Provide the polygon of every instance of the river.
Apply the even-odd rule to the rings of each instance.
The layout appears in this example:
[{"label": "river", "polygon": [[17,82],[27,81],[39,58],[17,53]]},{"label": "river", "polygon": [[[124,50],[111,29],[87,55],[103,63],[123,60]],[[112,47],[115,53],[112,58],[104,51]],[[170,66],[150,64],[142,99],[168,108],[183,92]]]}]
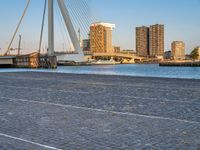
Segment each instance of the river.
[{"label": "river", "polygon": [[116,65],[96,66],[69,66],[57,67],[59,68],[54,70],[46,69],[0,69],[0,72],[27,72],[31,71],[38,72],[48,72],[67,73],[86,74],[94,74],[113,75],[132,76],[151,77],[175,78],[199,79],[200,79],[200,67],[159,67],[159,65],[153,64],[131,64],[129,65]]}]

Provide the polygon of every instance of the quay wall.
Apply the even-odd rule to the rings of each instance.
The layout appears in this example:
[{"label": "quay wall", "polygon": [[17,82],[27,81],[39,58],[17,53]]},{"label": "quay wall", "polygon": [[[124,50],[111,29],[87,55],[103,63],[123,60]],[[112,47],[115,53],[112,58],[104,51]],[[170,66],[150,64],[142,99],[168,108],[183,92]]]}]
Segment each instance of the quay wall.
[{"label": "quay wall", "polygon": [[169,66],[174,67],[178,67],[176,66],[181,67],[200,67],[200,61],[196,62],[197,61],[192,61],[190,62],[163,62],[159,63],[159,66],[167,66],[171,67]]}]

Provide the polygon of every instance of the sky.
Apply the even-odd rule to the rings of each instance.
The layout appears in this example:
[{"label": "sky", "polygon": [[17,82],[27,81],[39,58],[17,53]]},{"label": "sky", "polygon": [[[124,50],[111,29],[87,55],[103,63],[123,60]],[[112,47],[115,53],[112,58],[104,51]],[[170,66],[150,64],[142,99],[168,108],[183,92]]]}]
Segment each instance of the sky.
[{"label": "sky", "polygon": [[[92,21],[100,21],[112,23],[116,24],[116,27],[113,31],[113,44],[117,46],[121,46],[121,49],[128,49],[135,50],[135,28],[138,26],[147,26],[155,24],[165,24],[165,50],[171,50],[171,42],[174,41],[180,40],[184,41],[186,45],[187,54],[195,47],[200,45],[200,0],[86,0],[91,9]],[[26,0],[1,0],[0,11],[0,47],[2,52],[5,49],[9,42],[19,19],[26,4]],[[23,34],[22,45],[24,49],[37,49],[41,25],[41,21],[43,9],[44,0],[32,0],[26,16],[25,17],[21,27],[18,33]],[[63,29],[59,29],[58,20],[59,19],[55,19],[56,24],[55,27],[55,33],[58,35],[55,37],[56,49],[62,49],[65,38],[66,37],[62,36]],[[47,46],[47,35],[45,34],[44,37],[43,48],[45,49]],[[17,37],[15,40],[14,46],[17,45]],[[45,33],[47,32],[47,28],[45,28]]]}]

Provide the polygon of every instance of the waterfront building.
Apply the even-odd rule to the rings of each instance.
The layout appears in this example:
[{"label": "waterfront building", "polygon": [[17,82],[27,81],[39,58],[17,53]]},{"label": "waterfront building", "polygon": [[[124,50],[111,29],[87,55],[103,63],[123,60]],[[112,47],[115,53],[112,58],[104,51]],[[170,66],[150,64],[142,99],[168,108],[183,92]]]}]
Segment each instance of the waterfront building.
[{"label": "waterfront building", "polygon": [[171,46],[172,52],[172,56],[174,60],[184,60],[185,58],[185,43],[182,41],[176,41],[172,42]]},{"label": "waterfront building", "polygon": [[159,58],[163,58],[164,54],[164,25],[158,24],[154,25],[152,25],[149,27],[144,26],[140,27],[136,27],[136,48],[137,54],[138,56],[142,56],[147,57],[147,56]]},{"label": "waterfront building", "polygon": [[138,56],[146,57],[149,56],[149,27],[143,26],[141,27],[136,27],[136,51]]},{"label": "waterfront building", "polygon": [[113,53],[114,51],[114,49],[112,43],[112,31],[114,27],[115,29],[115,25],[113,24],[101,22],[97,22],[99,23],[93,23],[90,27],[90,47],[92,52],[95,53]]},{"label": "waterfront building", "polygon": [[164,54],[164,25],[158,24],[150,26],[149,31],[149,37],[150,55],[152,57],[162,57]]}]

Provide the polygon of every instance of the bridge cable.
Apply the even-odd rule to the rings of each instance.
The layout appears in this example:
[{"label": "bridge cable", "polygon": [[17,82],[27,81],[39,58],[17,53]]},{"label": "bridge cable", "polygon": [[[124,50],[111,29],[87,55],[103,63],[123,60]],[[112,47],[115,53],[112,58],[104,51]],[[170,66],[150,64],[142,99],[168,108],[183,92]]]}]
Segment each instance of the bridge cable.
[{"label": "bridge cable", "polygon": [[[60,25],[60,29],[59,27],[60,30],[59,30],[62,36],[63,40],[64,43],[67,48],[67,43],[68,42],[69,43],[70,43],[69,36],[65,28],[64,22],[61,16],[61,13],[58,12],[58,7],[57,5],[56,12],[56,13],[59,25]],[[64,32],[63,34],[62,30],[63,28]],[[65,41],[65,39],[68,39],[67,40],[67,42]],[[67,37],[65,38],[65,35]]]},{"label": "bridge cable", "polygon": [[[89,32],[89,25],[88,25],[90,21],[89,20],[87,17],[87,13],[85,9],[82,5],[82,1],[80,0],[79,2],[76,0],[73,1],[76,3],[76,7],[74,8],[77,8],[76,11],[79,16],[80,21],[82,25],[82,27],[84,30],[83,29],[84,32],[82,33],[85,33]],[[81,28],[81,25],[80,26]]]},{"label": "bridge cable", "polygon": [[41,47],[42,43],[43,33],[45,21],[46,12],[47,4],[47,0],[45,0],[44,4],[44,8],[42,21],[41,30],[40,36],[39,47],[39,55],[41,52]]},{"label": "bridge cable", "polygon": [[[96,18],[95,20],[94,17],[91,12],[91,10],[88,4],[85,0],[74,0],[80,5],[79,8],[79,12],[81,16],[85,16],[84,17],[85,22],[84,22],[87,27],[86,32],[85,31],[86,36],[89,36],[90,32],[89,34],[90,30],[90,25],[95,22]],[[90,12],[87,12],[88,11]]]},{"label": "bridge cable", "polygon": [[80,23],[77,19],[77,15],[74,9],[73,10],[73,5],[69,2],[65,3],[68,4],[67,6],[71,17],[70,17],[73,23],[75,30],[78,26],[79,28],[79,23]]},{"label": "bridge cable", "polygon": [[85,15],[83,13],[80,8],[80,5],[77,4],[77,0],[76,2],[76,4],[74,0],[73,1],[73,3],[69,2],[71,1],[68,2],[70,10],[71,10],[70,12],[72,16],[73,22],[75,23],[75,27],[78,28],[84,29],[83,30],[84,32],[88,32],[88,28],[85,22],[87,21],[87,18],[84,18]]},{"label": "bridge cable", "polygon": [[[84,13],[85,12],[85,16],[89,17],[88,20],[90,21],[88,22],[90,26],[91,24],[91,23],[95,22],[94,16],[92,15],[91,10],[91,9],[88,4],[85,0],[79,0],[81,1],[80,5],[81,3],[81,7],[79,8],[84,8],[82,9]],[[89,10],[89,13],[85,11],[87,10]],[[89,14],[89,15],[88,16],[88,14]]]},{"label": "bridge cable", "polygon": [[[79,23],[81,23],[77,20],[77,16],[76,13],[74,9],[74,7],[70,1],[67,2],[65,1],[67,7],[70,15],[71,20],[74,26],[75,30],[79,27],[80,27]],[[70,46],[71,48],[71,44],[70,42]]]},{"label": "bridge cable", "polygon": [[85,0],[81,0],[80,2],[80,6],[81,10],[84,14],[84,17],[86,21],[85,20],[85,24],[87,28],[85,35],[86,33],[86,36],[88,36],[90,28],[91,22],[92,24],[91,19],[90,15],[89,17],[90,11],[90,7],[89,9],[88,4],[83,4],[85,3],[87,3],[83,1]]},{"label": "bridge cable", "polygon": [[9,44],[9,45],[6,52],[5,51],[4,55],[7,55],[10,50],[12,44],[18,31],[21,24],[26,13],[30,3],[30,0],[28,0],[25,8],[19,22],[13,36],[10,43]]},{"label": "bridge cable", "polygon": [[84,26],[87,20],[86,15],[84,11],[85,10],[81,8],[84,8],[80,6],[81,2],[82,1],[77,2],[77,0],[75,0],[73,1],[75,6],[74,5],[75,11],[75,13],[76,11],[79,18],[76,19],[80,19],[80,21],[83,25]]}]

